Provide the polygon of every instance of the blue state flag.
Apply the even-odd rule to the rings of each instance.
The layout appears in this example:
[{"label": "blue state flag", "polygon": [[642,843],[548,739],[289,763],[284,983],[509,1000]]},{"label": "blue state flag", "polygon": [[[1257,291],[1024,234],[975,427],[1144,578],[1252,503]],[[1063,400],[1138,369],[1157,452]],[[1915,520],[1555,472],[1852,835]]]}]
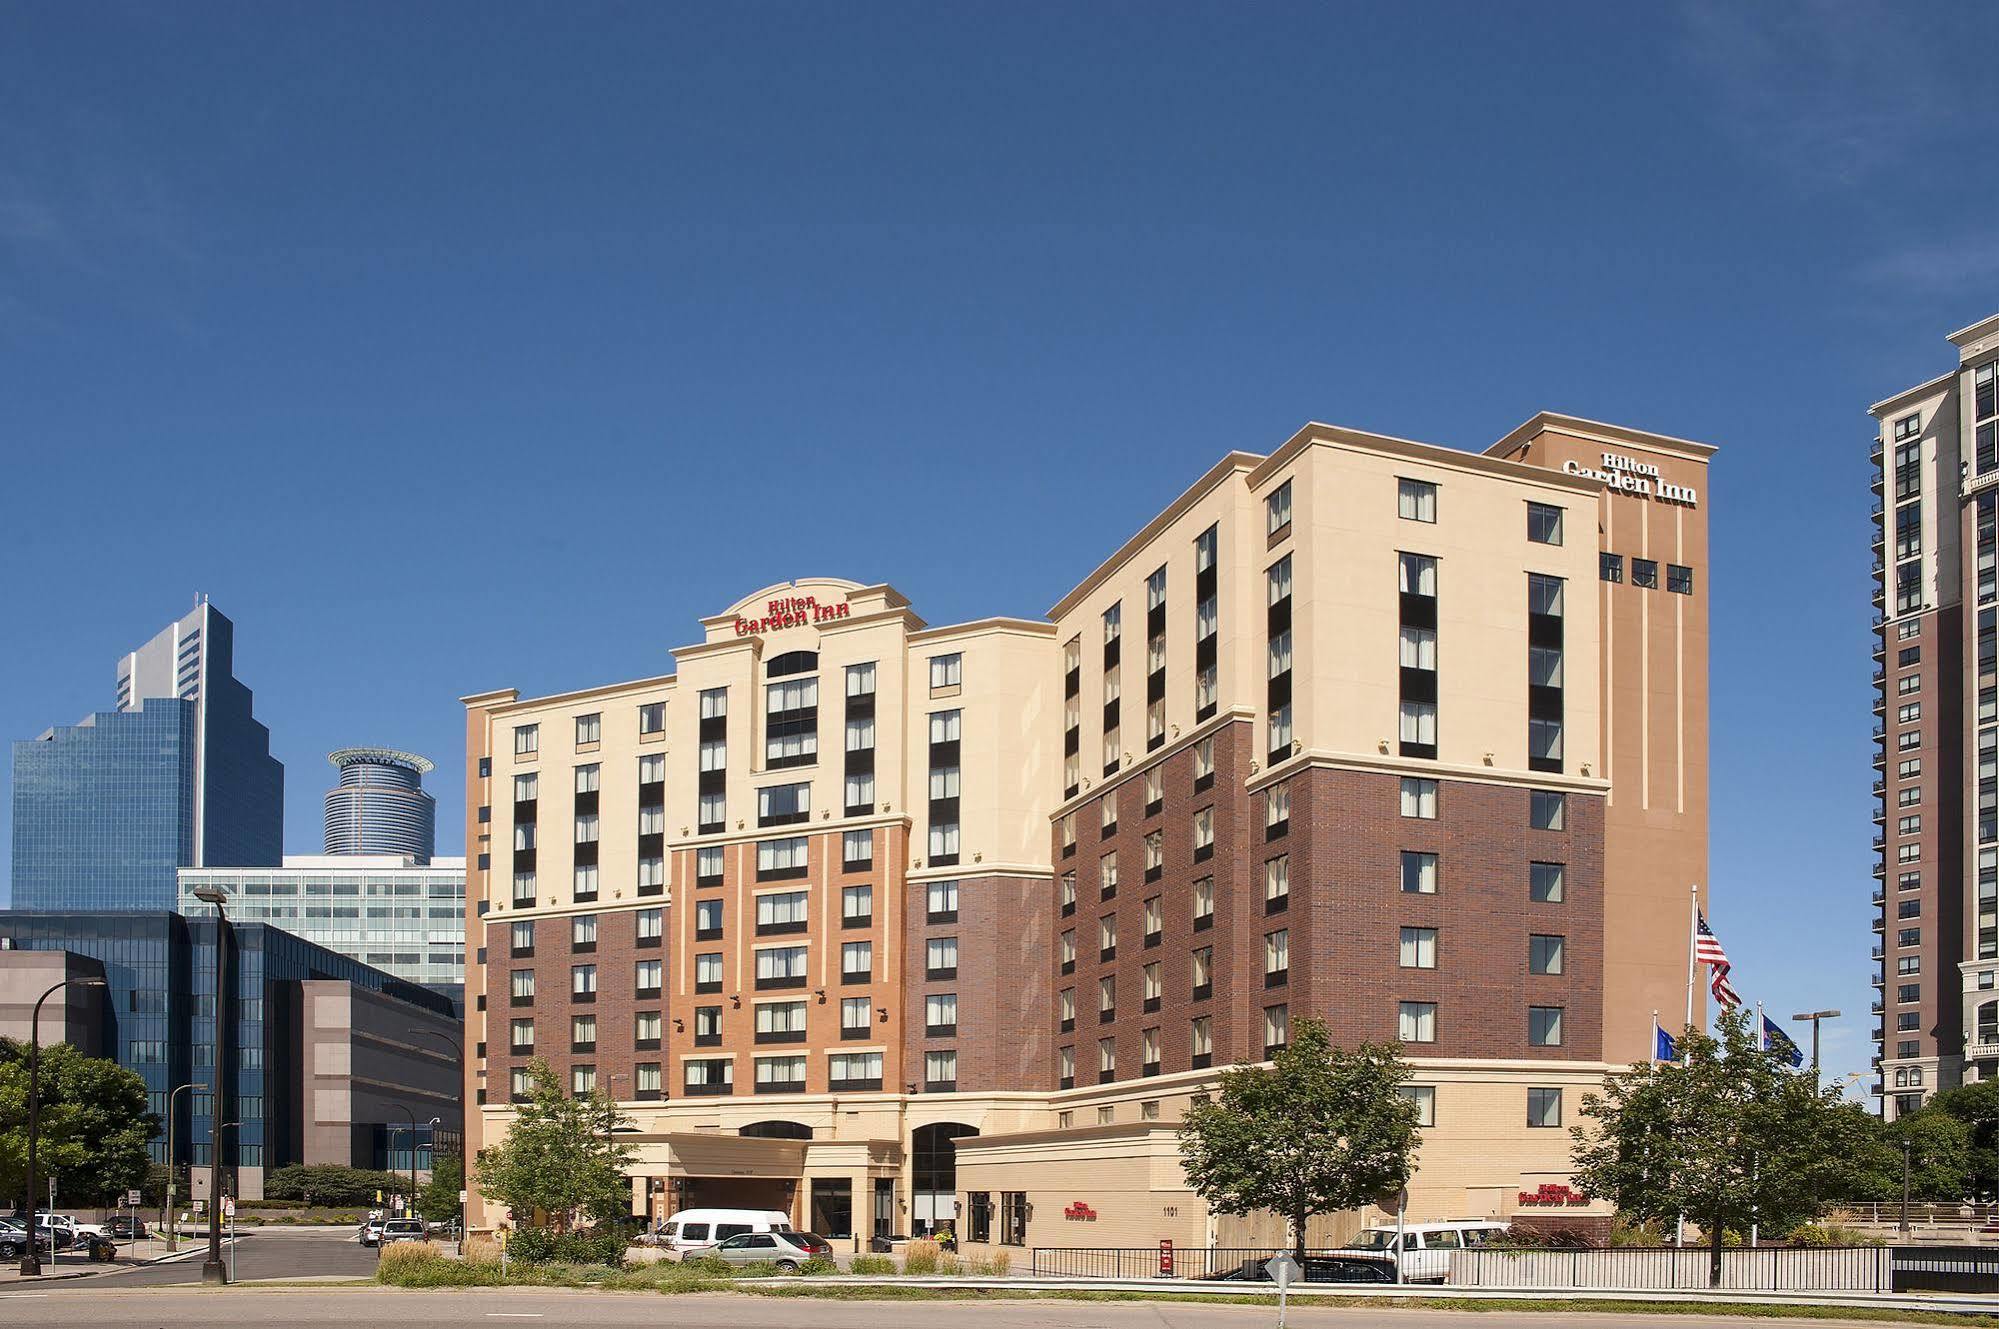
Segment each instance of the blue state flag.
[{"label": "blue state flag", "polygon": [[1762,1020],[1765,1047],[1777,1053],[1793,1068],[1803,1067],[1804,1054],[1796,1042],[1777,1024],[1766,1015]]},{"label": "blue state flag", "polygon": [[1673,1037],[1662,1027],[1658,1026],[1655,1021],[1655,1060],[1668,1062],[1677,1060],[1678,1056],[1676,1043]]}]

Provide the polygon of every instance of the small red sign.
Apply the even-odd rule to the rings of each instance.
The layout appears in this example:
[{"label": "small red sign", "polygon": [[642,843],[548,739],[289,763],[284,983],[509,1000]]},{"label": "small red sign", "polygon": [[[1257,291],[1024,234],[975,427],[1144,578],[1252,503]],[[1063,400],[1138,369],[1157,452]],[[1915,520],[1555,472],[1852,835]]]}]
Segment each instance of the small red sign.
[{"label": "small red sign", "polygon": [[1066,1220],[1075,1221],[1096,1221],[1098,1216],[1095,1210],[1086,1203],[1081,1201],[1077,1201],[1072,1203],[1064,1209],[1063,1215]]},{"label": "small red sign", "polygon": [[1524,1207],[1555,1207],[1588,1205],[1589,1197],[1562,1183],[1543,1183],[1533,1192],[1522,1191],[1518,1193],[1518,1204]]},{"label": "small red sign", "polygon": [[1172,1239],[1162,1239],[1159,1243],[1159,1272],[1162,1277],[1171,1277],[1174,1272],[1173,1247]]}]

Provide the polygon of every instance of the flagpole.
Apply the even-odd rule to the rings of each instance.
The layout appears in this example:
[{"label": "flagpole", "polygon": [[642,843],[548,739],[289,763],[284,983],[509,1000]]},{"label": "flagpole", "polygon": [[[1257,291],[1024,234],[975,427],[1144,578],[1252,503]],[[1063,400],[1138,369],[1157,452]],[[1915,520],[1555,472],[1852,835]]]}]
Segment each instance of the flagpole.
[{"label": "flagpole", "polygon": [[1696,977],[1696,963],[1698,916],[1698,884],[1690,884],[1690,908],[1687,959],[1686,1008],[1685,1028],[1692,1028],[1694,1008],[1694,989]]},{"label": "flagpole", "polygon": [[1655,1008],[1652,1012],[1652,1019],[1654,1027],[1654,1037],[1651,1044],[1651,1062],[1655,1064],[1658,1062],[1659,1036],[1661,1029],[1659,1022],[1658,1012]]}]

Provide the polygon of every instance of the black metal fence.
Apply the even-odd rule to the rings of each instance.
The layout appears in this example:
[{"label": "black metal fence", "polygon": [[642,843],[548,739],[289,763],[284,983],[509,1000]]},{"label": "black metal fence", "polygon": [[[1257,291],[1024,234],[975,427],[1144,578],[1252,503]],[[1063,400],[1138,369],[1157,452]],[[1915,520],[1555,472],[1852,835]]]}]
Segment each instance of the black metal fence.
[{"label": "black metal fence", "polygon": [[1929,1291],[1987,1294],[1999,1293],[1999,1247],[1953,1246],[1895,1247],[1893,1257],[1893,1290],[1898,1292]]},{"label": "black metal fence", "polygon": [[1144,1248],[1036,1248],[1032,1250],[1031,1273],[1039,1277],[1065,1277],[1107,1279],[1140,1279],[1153,1278],[1208,1279],[1225,1277],[1251,1264],[1260,1264],[1283,1252],[1275,1248],[1148,1247]]},{"label": "black metal fence", "polygon": [[1736,1291],[1891,1291],[1894,1276],[1890,1251],[1880,1247],[1815,1248],[1770,1246],[1724,1249],[1719,1284],[1712,1283],[1711,1254],[1705,1247],[1621,1247],[1581,1250],[1552,1250],[1485,1247],[1450,1253],[1448,1281],[1452,1286],[1570,1289],[1699,1290],[1713,1286]]}]

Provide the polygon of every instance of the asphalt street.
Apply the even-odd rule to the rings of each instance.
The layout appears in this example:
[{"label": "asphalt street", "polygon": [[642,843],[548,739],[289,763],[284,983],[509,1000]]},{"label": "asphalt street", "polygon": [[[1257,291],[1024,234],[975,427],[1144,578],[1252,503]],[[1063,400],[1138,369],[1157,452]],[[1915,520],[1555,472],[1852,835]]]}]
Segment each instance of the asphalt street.
[{"label": "asphalt street", "polygon": [[[104,1280],[81,1280],[62,1287],[0,1289],[0,1324],[28,1329],[87,1326],[91,1329],[160,1329],[217,1325],[362,1326],[419,1323],[426,1329],[498,1329],[503,1326],[644,1326],[655,1329],[928,1329],[941,1324],[966,1329],[1261,1329],[1275,1322],[1274,1309],[1160,1302],[1140,1304],[1027,1301],[1007,1303],[877,1302],[778,1299],[726,1294],[603,1293],[533,1289],[411,1291],[321,1288],[200,1290],[183,1288],[139,1288]],[[1295,1326],[1346,1329],[1389,1324],[1397,1329],[1544,1329],[1554,1319],[1565,1329],[1652,1329],[1689,1324],[1689,1317],[1583,1313],[1493,1312],[1476,1313],[1376,1308],[1332,1309],[1293,1305],[1288,1321]],[[1878,1323],[1814,1319],[1814,1326],[1878,1329]],[[1699,1324],[1770,1324],[1770,1320],[1703,1318]]]},{"label": "asphalt street", "polygon": [[[353,1277],[372,1278],[376,1261],[375,1251],[354,1241],[354,1229],[276,1228],[240,1229],[235,1246],[236,1276],[239,1281]],[[162,1287],[199,1284],[206,1253],[206,1238],[182,1241],[184,1256],[168,1262],[136,1266],[93,1267],[88,1277],[47,1281],[43,1286],[52,1293],[67,1293],[93,1287]],[[21,1291],[35,1283],[12,1278],[0,1283],[0,1293]],[[73,1261],[58,1266],[65,1271],[78,1267]]]}]

